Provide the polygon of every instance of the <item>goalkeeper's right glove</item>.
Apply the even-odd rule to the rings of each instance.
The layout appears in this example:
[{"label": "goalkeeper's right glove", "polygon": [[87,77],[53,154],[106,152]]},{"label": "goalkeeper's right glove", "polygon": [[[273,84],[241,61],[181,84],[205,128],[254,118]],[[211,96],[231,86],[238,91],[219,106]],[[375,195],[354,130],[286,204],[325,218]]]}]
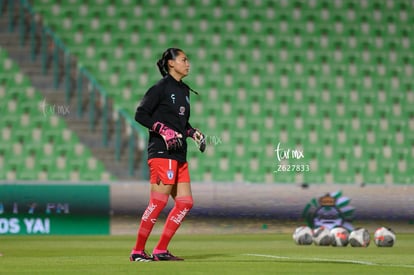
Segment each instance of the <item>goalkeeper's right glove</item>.
[{"label": "goalkeeper's right glove", "polygon": [[196,142],[198,147],[201,152],[204,152],[206,148],[206,143],[204,134],[203,134],[196,128],[191,128],[187,130],[187,136],[191,137]]},{"label": "goalkeeper's right glove", "polygon": [[177,150],[182,148],[183,144],[182,138],[182,134],[179,133],[171,129],[162,123],[160,122],[155,122],[152,127],[151,130],[161,135],[162,139],[163,138],[167,148],[167,150]]}]

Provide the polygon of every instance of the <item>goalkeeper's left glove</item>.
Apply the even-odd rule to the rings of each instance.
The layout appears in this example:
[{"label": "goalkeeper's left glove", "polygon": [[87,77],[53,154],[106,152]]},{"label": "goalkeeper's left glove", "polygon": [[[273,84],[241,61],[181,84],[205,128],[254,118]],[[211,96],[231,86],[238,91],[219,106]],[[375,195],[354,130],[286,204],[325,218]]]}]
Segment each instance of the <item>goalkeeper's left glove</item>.
[{"label": "goalkeeper's left glove", "polygon": [[167,150],[177,150],[181,149],[182,145],[182,139],[181,141],[182,136],[181,134],[171,129],[164,124],[160,122],[155,122],[151,128],[151,130],[161,135],[162,139],[163,138],[166,145]]},{"label": "goalkeeper's left glove", "polygon": [[196,143],[198,147],[201,152],[204,152],[206,148],[206,143],[204,134],[202,134],[199,130],[195,128],[192,128],[187,130],[187,136],[193,138]]}]

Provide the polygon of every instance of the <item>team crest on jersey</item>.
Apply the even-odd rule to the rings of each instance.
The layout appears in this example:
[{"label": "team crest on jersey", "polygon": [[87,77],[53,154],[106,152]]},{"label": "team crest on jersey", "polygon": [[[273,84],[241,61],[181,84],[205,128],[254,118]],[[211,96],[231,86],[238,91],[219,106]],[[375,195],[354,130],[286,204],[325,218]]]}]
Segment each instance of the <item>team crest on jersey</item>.
[{"label": "team crest on jersey", "polygon": [[185,111],[185,107],[184,106],[180,106],[179,111],[179,115],[184,115]]},{"label": "team crest on jersey", "polygon": [[169,180],[173,179],[174,175],[174,172],[172,170],[168,170],[167,173],[167,177]]}]

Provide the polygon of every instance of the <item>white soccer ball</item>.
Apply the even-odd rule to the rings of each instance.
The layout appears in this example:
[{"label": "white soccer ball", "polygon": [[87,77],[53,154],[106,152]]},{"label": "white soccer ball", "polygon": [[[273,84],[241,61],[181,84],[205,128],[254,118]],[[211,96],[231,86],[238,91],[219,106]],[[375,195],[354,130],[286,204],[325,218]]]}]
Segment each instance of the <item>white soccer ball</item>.
[{"label": "white soccer ball", "polygon": [[394,244],[396,240],[396,236],[392,229],[385,227],[381,227],[377,229],[374,234],[374,240],[375,244],[379,247],[392,247]]},{"label": "white soccer ball", "polygon": [[342,227],[336,227],[332,229],[331,229],[330,233],[332,242],[332,246],[343,247],[347,246],[349,241],[348,239],[349,237],[349,231]]},{"label": "white soccer ball", "polygon": [[327,246],[331,245],[332,241],[332,240],[329,229],[323,226],[316,228],[313,231],[313,240],[316,245],[321,246]]},{"label": "white soccer ball", "polygon": [[363,228],[356,228],[350,233],[349,238],[349,242],[352,247],[368,247],[370,243],[370,235],[367,229]]},{"label": "white soccer ball", "polygon": [[312,244],[313,240],[313,232],[311,228],[307,226],[301,226],[296,228],[292,236],[293,238],[293,239],[297,245],[308,245]]}]

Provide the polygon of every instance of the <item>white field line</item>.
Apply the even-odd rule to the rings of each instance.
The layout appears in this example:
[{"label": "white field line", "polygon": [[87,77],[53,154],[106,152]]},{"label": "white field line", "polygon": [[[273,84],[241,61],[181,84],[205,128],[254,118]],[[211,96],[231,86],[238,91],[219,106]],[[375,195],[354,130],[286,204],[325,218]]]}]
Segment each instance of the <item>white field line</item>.
[{"label": "white field line", "polygon": [[358,264],[362,265],[375,266],[394,267],[413,268],[414,268],[414,265],[398,264],[383,264],[365,261],[349,260],[337,259],[331,258],[333,259],[325,258],[305,258],[281,256],[274,255],[258,254],[245,254],[243,255],[249,256],[260,257],[277,259],[296,260],[320,262],[328,262],[345,263]]}]

